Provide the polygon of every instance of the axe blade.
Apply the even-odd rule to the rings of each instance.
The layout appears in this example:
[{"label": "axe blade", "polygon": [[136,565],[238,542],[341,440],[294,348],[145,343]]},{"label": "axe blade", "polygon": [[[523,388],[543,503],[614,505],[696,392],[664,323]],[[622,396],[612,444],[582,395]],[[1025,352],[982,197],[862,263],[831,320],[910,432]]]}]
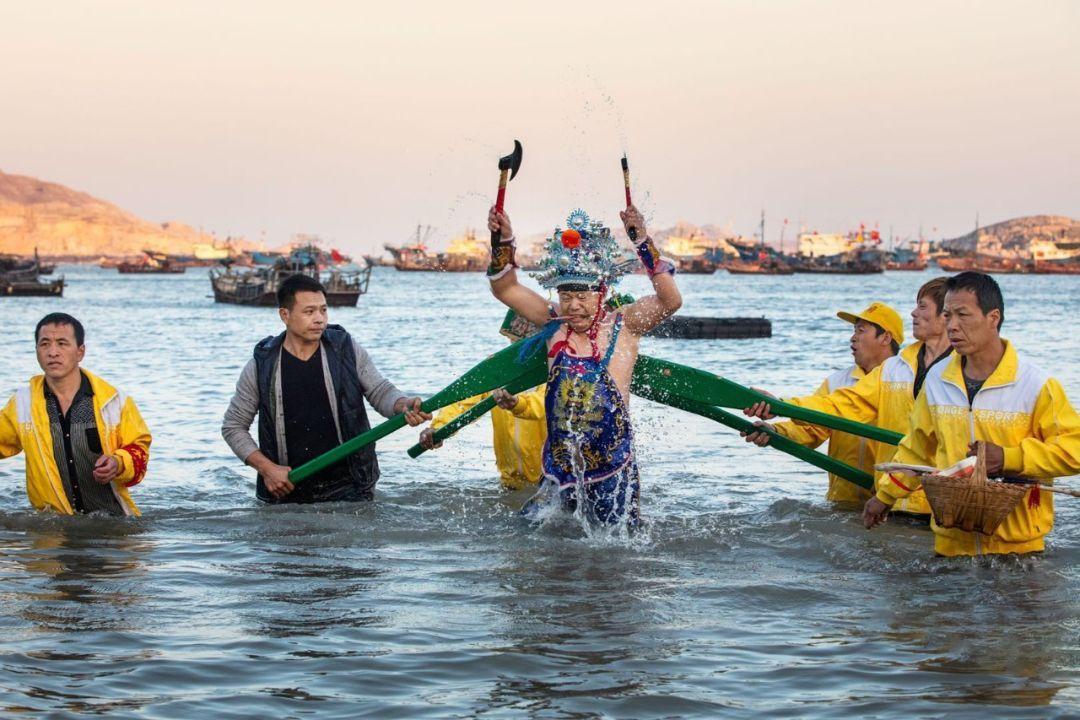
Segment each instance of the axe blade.
[{"label": "axe blade", "polygon": [[501,157],[498,164],[499,170],[510,170],[509,180],[512,180],[516,175],[521,165],[523,152],[521,143],[516,139],[514,149],[511,154]]}]

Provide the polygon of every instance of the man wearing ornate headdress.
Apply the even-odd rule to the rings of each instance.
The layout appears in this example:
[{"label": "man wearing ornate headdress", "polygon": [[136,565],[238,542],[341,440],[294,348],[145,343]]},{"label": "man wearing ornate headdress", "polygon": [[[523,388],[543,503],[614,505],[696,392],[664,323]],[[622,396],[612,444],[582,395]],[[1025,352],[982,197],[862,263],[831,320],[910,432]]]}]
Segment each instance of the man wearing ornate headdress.
[{"label": "man wearing ornate headdress", "polygon": [[673,263],[661,258],[646,230],[643,216],[633,205],[619,213],[629,237],[640,240],[635,249],[656,292],[610,313],[605,306],[606,296],[620,276],[630,271],[635,262],[622,262],[622,252],[609,229],[579,209],[569,214],[566,231],[557,227],[546,246],[540,272],[533,274],[543,287],[558,291],[557,306],[517,281],[514,237],[509,216],[492,208],[488,220],[489,230],[500,233],[500,245],[493,247],[488,275],[494,296],[529,321],[545,327],[532,341],[546,343],[549,371],[545,400],[548,435],[541,459],[546,486],[556,487],[565,506],[579,508],[595,522],[638,524],[639,480],[628,408],[631,378],[638,354],[640,337],[681,308],[682,299],[675,281]]}]

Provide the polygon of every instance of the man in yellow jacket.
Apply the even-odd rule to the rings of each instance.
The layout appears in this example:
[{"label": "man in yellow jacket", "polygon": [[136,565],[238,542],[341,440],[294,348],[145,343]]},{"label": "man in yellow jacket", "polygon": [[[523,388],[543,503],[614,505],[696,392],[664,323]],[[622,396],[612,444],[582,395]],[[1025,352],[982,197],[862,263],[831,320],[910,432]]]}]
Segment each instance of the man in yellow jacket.
[{"label": "man in yellow jacket", "polygon": [[[546,428],[544,404],[545,387],[541,386],[514,396],[501,388],[494,391],[497,405],[491,412],[494,451],[501,484],[505,489],[516,490],[535,487],[542,477],[541,454],[546,438]],[[437,413],[430,426],[421,433],[420,440],[422,446],[429,449],[433,448],[432,432],[448,423],[487,397],[485,393],[448,406]]]},{"label": "man in yellow jacket", "polygon": [[[916,341],[882,363],[854,384],[829,393],[787,400],[793,404],[894,431],[904,435],[908,432],[912,408],[929,369],[949,355],[952,350],[945,328],[944,305],[947,277],[939,277],[926,282],[917,293],[915,309],[911,313],[913,334]],[[893,510],[921,516],[929,516],[930,508],[923,491],[919,490],[896,503]],[[896,446],[885,443],[871,443],[875,450],[873,464],[892,461]],[[763,419],[772,418],[768,407],[761,408],[760,404],[747,411]]]},{"label": "man in yellow jacket", "polygon": [[[1005,308],[999,286],[988,274],[965,272],[948,279],[945,309],[948,336],[955,352],[949,363],[940,363],[929,371],[913,411],[910,431],[901,442],[894,457],[895,462],[945,468],[977,452],[978,443],[984,445],[988,475],[1052,482],[1053,477],[1080,473],[1080,417],[1070,405],[1060,383],[1018,353],[1012,343],[999,336]],[[1044,550],[1044,538],[1054,525],[1053,494],[1040,492],[1034,485],[992,536],[940,527],[932,521],[936,553],[947,556],[1038,552]],[[878,478],[876,495],[866,502],[862,519],[869,529],[884,521],[891,507],[920,487],[918,479],[892,474]]]},{"label": "man in yellow jacket", "polygon": [[62,312],[45,315],[35,329],[37,360],[45,374],[31,378],[27,386],[15,392],[0,414],[0,457],[9,457],[25,451],[27,493],[31,504],[39,510],[47,509],[63,514],[101,512],[116,515],[139,515],[127,489],[143,480],[147,468],[151,436],[133,400],[97,376],[79,367],[85,353],[83,325],[75,318]]},{"label": "man in yellow jacket", "polygon": [[[857,384],[869,373],[876,372],[881,365],[895,356],[903,339],[903,323],[899,314],[885,303],[873,302],[861,313],[838,312],[837,317],[855,325],[849,344],[856,364],[828,376],[815,393],[814,398],[820,399]],[[827,439],[829,456],[869,473],[873,472],[878,443],[857,436],[812,425],[784,422],[776,425],[774,429],[783,436],[808,447],[817,447]],[[862,505],[870,496],[869,492],[847,480],[830,473],[826,499],[833,502]],[[746,440],[761,446],[768,445],[769,437],[765,432],[741,433]],[[759,403],[745,411],[748,415],[769,416],[767,403]]]}]

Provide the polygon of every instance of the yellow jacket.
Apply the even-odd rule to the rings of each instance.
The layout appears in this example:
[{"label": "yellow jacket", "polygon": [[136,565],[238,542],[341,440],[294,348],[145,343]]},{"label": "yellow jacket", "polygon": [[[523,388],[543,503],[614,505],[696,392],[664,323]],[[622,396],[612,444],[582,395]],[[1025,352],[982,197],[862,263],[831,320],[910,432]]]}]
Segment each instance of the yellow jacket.
[{"label": "yellow jacket", "polygon": [[[545,385],[517,395],[519,402],[511,411],[496,406],[491,412],[495,458],[503,487],[515,490],[537,485],[542,475],[541,454],[547,436],[544,405]],[[432,429],[441,428],[488,396],[484,393],[445,407],[437,413],[431,424]]]},{"label": "yellow jacket", "polygon": [[[775,425],[775,429],[782,435],[804,446],[815,448],[825,441],[829,441],[828,456],[872,474],[876,443],[854,435],[807,424],[798,424],[788,421]],[[833,502],[854,503],[864,503],[870,496],[869,492],[851,482],[830,473],[826,499]],[[815,392],[815,397],[825,397],[843,388],[855,385],[865,374],[861,368],[854,365],[849,368],[835,372],[828,377]]]},{"label": "yellow jacket", "polygon": [[[829,393],[787,400],[792,404],[897,432],[903,435],[908,433],[911,413],[914,406],[913,390],[918,358],[924,343],[920,341],[906,347],[897,355],[889,358],[855,383],[835,390]],[[921,489],[898,501],[893,510],[929,516],[931,510]],[[896,448],[886,443],[870,442],[873,452],[873,464],[888,462],[893,459]]]},{"label": "yellow jacket", "polygon": [[[967,456],[969,444],[977,439],[996,444],[1004,448],[1004,473],[1048,481],[1056,476],[1080,473],[1080,417],[1070,405],[1060,384],[1038,367],[1018,355],[1012,343],[1005,341],[1005,355],[969,405],[958,355],[931,368],[915,404],[909,434],[901,441],[894,458],[898,462],[945,468]],[[1044,549],[1044,536],[1053,528],[1054,514],[1052,494],[1030,490],[992,536],[955,529],[942,529],[932,522],[936,552],[945,556],[1035,552]],[[876,496],[889,507],[919,487],[918,479],[889,475],[879,478]]]},{"label": "yellow jacket", "polygon": [[[27,493],[30,503],[39,510],[48,509],[64,514],[74,514],[54,458],[49,419],[44,396],[44,375],[32,377],[28,385],[14,394],[0,413],[0,458],[9,457],[25,451]],[[110,483],[126,515],[138,515],[139,511],[130,498],[128,488],[142,480],[147,468],[151,436],[133,400],[100,378],[83,369],[93,388],[93,406],[104,453],[116,457],[121,466],[119,476]]]}]

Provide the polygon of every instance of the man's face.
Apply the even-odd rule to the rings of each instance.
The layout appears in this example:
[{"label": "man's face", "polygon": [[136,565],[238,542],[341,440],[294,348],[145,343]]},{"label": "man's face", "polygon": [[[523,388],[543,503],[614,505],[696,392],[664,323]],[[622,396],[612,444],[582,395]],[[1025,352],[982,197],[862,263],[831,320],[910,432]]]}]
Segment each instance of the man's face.
[{"label": "man's face", "polygon": [[36,347],[37,359],[47,378],[54,380],[62,379],[77,371],[85,352],[85,347],[76,343],[74,326],[66,324],[47,324],[40,328]]},{"label": "man's face", "polygon": [[924,295],[918,299],[917,304],[911,315],[912,319],[913,335],[915,339],[924,341],[930,338],[939,337],[945,333],[945,321],[944,314],[940,312],[934,300],[928,295]]},{"label": "man's face", "polygon": [[998,329],[1001,314],[996,308],[984,314],[979,306],[975,293],[969,290],[962,289],[948,292],[945,298],[944,316],[949,340],[956,352],[962,355],[970,355],[988,347],[999,338]]},{"label": "man's face", "polygon": [[878,330],[874,325],[863,320],[858,320],[855,324],[853,333],[850,340],[850,347],[855,363],[866,372],[880,364],[883,353],[890,345],[891,336],[887,333],[878,334]]},{"label": "man's face", "polygon": [[291,308],[280,308],[279,313],[288,333],[309,342],[318,342],[327,326],[328,318],[327,303],[323,293],[312,291],[298,291],[296,295]]},{"label": "man's face", "polygon": [[591,291],[572,291],[560,290],[558,294],[560,306],[560,314],[568,317],[567,324],[574,330],[578,332],[584,332],[588,330],[598,312],[601,298],[600,292]]}]

